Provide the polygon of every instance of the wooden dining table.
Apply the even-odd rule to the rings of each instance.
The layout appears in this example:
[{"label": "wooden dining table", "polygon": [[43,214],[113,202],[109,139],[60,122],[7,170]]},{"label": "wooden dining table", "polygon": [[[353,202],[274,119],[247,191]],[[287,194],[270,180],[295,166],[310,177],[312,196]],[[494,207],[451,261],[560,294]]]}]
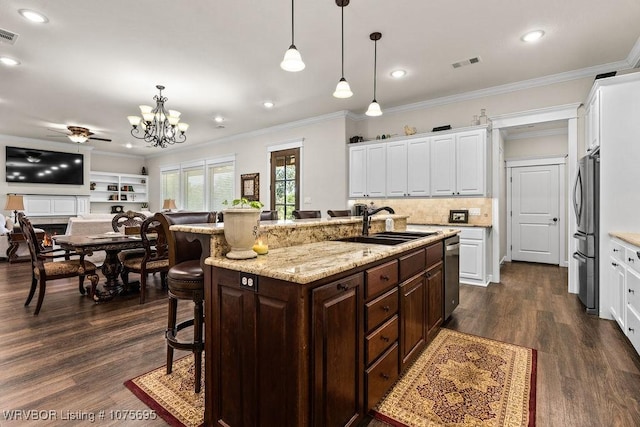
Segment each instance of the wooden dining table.
[{"label": "wooden dining table", "polygon": [[104,286],[104,291],[92,288],[90,294],[97,300],[105,300],[125,291],[117,279],[122,270],[122,266],[118,258],[118,253],[123,250],[130,249],[143,248],[142,238],[138,235],[130,235],[118,233],[103,233],[105,234],[87,235],[57,235],[52,237],[58,246],[73,253],[82,254],[86,256],[90,256],[96,251],[106,251],[106,257],[102,265],[101,270],[106,280]]}]

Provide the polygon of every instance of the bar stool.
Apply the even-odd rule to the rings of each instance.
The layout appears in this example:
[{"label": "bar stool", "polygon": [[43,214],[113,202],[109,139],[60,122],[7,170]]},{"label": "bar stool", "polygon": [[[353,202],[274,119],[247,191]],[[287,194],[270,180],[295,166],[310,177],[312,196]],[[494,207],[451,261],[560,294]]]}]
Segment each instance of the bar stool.
[{"label": "bar stool", "polygon": [[[174,349],[194,352],[195,380],[195,392],[199,393],[201,389],[202,354],[204,347],[203,331],[204,317],[203,307],[204,295],[204,274],[200,261],[202,251],[199,241],[188,241],[184,233],[175,233],[169,230],[170,226],[176,224],[186,224],[214,222],[216,213],[208,212],[179,212],[175,213],[158,213],[154,216],[161,223],[167,238],[169,253],[169,269],[167,277],[169,304],[167,328],[165,334],[167,345],[167,375],[172,372]],[[193,318],[177,323],[178,300],[193,300]],[[193,327],[193,339],[189,341],[182,341],[177,338],[178,332],[188,327]]]}]

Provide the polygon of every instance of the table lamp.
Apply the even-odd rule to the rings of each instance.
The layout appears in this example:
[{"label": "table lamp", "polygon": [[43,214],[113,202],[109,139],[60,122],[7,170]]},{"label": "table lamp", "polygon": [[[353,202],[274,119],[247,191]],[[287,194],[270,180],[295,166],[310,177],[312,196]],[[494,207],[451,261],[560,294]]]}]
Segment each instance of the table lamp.
[{"label": "table lamp", "polygon": [[170,211],[174,209],[177,209],[174,199],[164,199],[163,204],[163,209],[167,211]]},{"label": "table lamp", "polygon": [[23,197],[22,195],[7,195],[6,203],[4,209],[9,211],[13,210],[14,214],[14,226],[18,226],[17,217],[17,212],[20,210],[24,210]]}]

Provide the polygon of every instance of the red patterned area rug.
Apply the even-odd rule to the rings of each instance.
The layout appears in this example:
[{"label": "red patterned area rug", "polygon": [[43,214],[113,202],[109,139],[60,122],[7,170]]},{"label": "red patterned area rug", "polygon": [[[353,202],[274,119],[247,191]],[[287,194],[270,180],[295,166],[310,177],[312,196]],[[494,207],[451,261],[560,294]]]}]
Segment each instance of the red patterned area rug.
[{"label": "red patterned area rug", "polygon": [[395,426],[438,426],[531,427],[535,426],[536,374],[537,355],[536,350],[466,334],[443,328],[433,341],[399,380],[383,400],[373,411],[375,418]]},{"label": "red patterned area rug", "polygon": [[186,356],[174,361],[172,374],[166,375],[166,365],[125,382],[124,385],[171,426],[180,427],[197,427],[203,425],[204,417],[204,386],[199,394],[194,393],[194,369],[193,356]]}]

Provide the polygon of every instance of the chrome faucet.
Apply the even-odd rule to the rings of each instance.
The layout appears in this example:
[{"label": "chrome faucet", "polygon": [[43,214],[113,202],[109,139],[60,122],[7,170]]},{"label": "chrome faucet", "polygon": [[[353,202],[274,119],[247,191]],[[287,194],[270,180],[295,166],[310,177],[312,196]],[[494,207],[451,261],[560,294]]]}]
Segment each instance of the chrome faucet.
[{"label": "chrome faucet", "polygon": [[363,213],[363,222],[362,235],[366,237],[369,233],[370,224],[371,220],[371,216],[381,211],[385,210],[391,214],[395,214],[395,211],[390,207],[384,206],[386,207],[382,207],[375,209],[365,209]]}]

